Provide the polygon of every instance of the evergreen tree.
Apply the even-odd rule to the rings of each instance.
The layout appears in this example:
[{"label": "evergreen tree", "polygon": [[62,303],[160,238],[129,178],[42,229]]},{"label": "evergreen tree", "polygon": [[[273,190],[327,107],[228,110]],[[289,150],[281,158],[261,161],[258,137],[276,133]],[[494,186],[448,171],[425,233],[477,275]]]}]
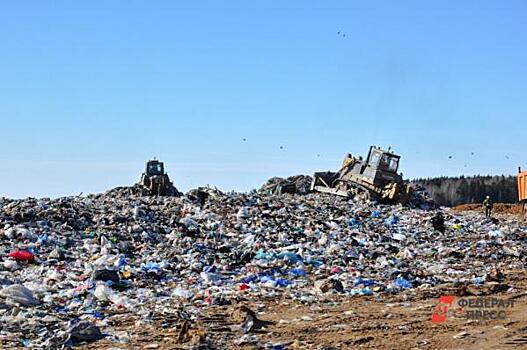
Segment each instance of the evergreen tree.
[{"label": "evergreen tree", "polygon": [[494,202],[509,203],[515,203],[518,201],[517,186],[517,180],[516,176],[507,176],[503,175],[497,176],[479,176],[465,177],[466,176],[455,177],[442,177],[414,180],[411,182],[423,186],[438,204],[448,206],[463,204],[481,203],[484,199],[486,195],[490,195]]}]

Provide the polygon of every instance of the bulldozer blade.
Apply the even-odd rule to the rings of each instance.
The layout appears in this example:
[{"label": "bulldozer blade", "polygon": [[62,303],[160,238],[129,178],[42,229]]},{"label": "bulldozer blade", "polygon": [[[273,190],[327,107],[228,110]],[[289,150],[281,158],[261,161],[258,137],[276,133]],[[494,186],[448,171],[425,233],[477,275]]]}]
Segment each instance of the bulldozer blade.
[{"label": "bulldozer blade", "polygon": [[333,188],[321,186],[314,186],[314,191],[320,192],[327,193],[344,197],[349,197],[349,192],[347,191],[338,190]]}]

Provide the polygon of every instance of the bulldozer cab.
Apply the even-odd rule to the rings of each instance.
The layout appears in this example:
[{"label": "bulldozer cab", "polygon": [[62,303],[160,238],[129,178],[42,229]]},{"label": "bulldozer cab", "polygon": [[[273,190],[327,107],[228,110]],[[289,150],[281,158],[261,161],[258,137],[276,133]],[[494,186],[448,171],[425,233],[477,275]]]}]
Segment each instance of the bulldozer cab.
[{"label": "bulldozer cab", "polygon": [[367,164],[367,166],[383,171],[393,173],[397,173],[399,162],[400,156],[394,154],[389,152],[384,151],[379,148],[372,146],[370,149]]},{"label": "bulldozer cab", "polygon": [[156,175],[163,175],[164,173],[164,163],[157,160],[151,160],[147,162],[146,167],[146,172],[145,172],[147,176]]},{"label": "bulldozer cab", "polygon": [[[401,182],[398,180],[400,176],[397,173],[399,165],[400,156],[397,155],[374,146],[371,146],[366,160],[361,163],[361,167],[359,168],[346,169],[346,173],[348,172],[357,175],[359,175],[378,186],[383,186],[385,182],[394,181]],[[342,172],[341,176],[345,175]]]}]

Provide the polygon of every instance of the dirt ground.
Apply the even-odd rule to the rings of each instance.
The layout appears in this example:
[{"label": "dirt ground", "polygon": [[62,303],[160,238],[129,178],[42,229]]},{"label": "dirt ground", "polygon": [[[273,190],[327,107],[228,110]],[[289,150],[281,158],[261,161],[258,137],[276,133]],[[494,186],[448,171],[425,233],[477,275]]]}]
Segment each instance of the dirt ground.
[{"label": "dirt ground", "polygon": [[[499,203],[495,203],[493,209],[493,213],[498,214],[511,214],[521,216],[522,210],[522,204]],[[470,211],[479,211],[483,213],[485,212],[481,204],[464,204],[453,207],[452,209],[459,212]]]},{"label": "dirt ground", "polygon": [[266,342],[287,345],[288,349],[477,349],[527,349],[527,300],[525,272],[516,271],[508,276],[506,283],[516,289],[512,292],[493,293],[483,287],[480,292],[487,297],[513,301],[513,306],[504,308],[506,318],[498,320],[467,320],[457,305],[448,312],[446,321],[440,324],[432,323],[431,318],[438,305],[437,295],[452,295],[465,298],[478,298],[468,295],[465,289],[448,286],[434,290],[435,297],[419,292],[411,292],[395,296],[327,297],[316,303],[308,305],[286,299],[243,303],[253,310],[259,310],[258,319],[274,322],[250,336],[259,338],[259,344],[235,344],[243,335],[237,327],[243,318],[236,319],[237,306],[210,307],[202,316],[199,321],[191,325],[183,338],[180,337],[184,324],[166,326],[166,319],[150,325],[135,325],[136,319],[114,317],[115,331],[128,333],[128,339],[124,344],[107,339],[80,348],[83,349],[261,349]]},{"label": "dirt ground", "polygon": [[[527,349],[527,272],[523,270],[503,271],[505,276],[502,282],[486,283],[479,287],[474,286],[445,284],[429,289],[412,289],[396,295],[350,296],[326,295],[311,303],[293,300],[287,293],[279,299],[254,299],[249,293],[234,305],[208,307],[204,309],[198,320],[186,322],[176,318],[161,318],[149,324],[127,314],[117,314],[108,318],[106,330],[119,336],[119,340],[111,337],[77,348],[82,349],[301,349],[463,349]],[[509,301],[508,307],[485,309],[503,312],[500,319],[487,320],[468,318],[467,311],[471,309],[461,307],[462,300],[483,300],[492,298]],[[258,319],[269,322],[265,326],[244,336],[240,328],[246,314],[240,310],[245,306],[255,311]],[[446,313],[446,320],[441,323],[432,323],[432,313],[438,313],[438,300],[439,296],[455,296],[456,300]]]}]

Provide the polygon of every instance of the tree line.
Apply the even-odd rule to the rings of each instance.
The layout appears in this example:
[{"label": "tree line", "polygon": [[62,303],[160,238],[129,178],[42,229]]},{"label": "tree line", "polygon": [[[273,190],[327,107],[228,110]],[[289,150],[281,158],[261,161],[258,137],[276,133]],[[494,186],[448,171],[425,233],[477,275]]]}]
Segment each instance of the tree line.
[{"label": "tree line", "polygon": [[484,176],[479,175],[467,177],[463,176],[455,177],[441,177],[420,179],[416,179],[411,181],[424,187],[436,203],[445,206],[454,206],[460,204],[466,204],[481,203],[488,194],[495,203],[516,203],[518,200],[517,177],[501,175],[502,176]]}]

